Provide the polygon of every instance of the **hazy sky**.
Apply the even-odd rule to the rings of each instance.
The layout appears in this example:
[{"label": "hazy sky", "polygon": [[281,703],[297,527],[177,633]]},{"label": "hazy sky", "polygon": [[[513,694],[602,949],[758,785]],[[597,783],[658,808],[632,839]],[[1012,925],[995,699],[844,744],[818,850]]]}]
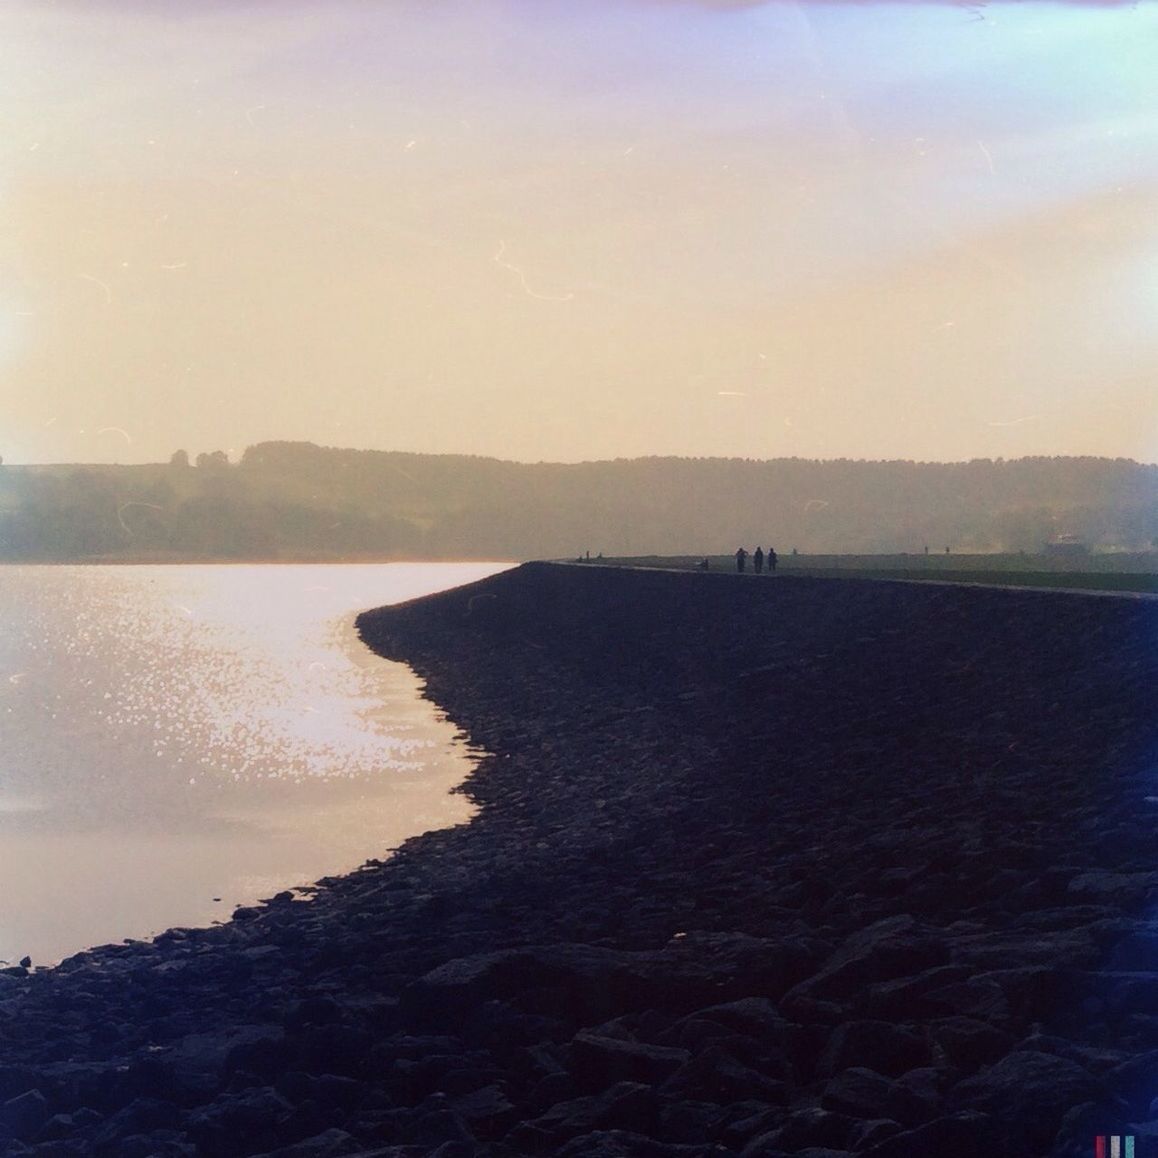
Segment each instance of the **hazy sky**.
[{"label": "hazy sky", "polygon": [[148,461],[279,438],[333,445],[560,460],[653,454],[947,459],[1034,454],[1108,454],[1158,461],[1158,4],[748,3],[639,0],[0,0],[0,452],[7,461]]}]

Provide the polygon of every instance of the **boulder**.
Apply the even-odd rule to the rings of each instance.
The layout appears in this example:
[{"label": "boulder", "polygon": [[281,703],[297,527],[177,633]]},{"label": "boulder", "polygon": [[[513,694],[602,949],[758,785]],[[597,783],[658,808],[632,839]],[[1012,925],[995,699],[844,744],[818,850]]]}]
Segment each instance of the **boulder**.
[{"label": "boulder", "polygon": [[984,1114],[966,1112],[940,1118],[911,1130],[897,1133],[862,1152],[865,1158],[918,1158],[925,1155],[948,1158],[1015,1158],[1013,1153],[995,1148],[988,1119]]},{"label": "boulder", "polygon": [[344,1158],[356,1154],[365,1154],[365,1147],[350,1134],[340,1128],[331,1128],[304,1140],[261,1155],[260,1158]]},{"label": "boulder", "polygon": [[748,1100],[784,1105],[788,1098],[789,1087],[783,1082],[745,1065],[723,1049],[713,1045],[708,1047],[673,1074],[660,1089],[665,1096],[726,1104]]},{"label": "boulder", "polygon": [[690,1061],[691,1055],[687,1050],[616,1039],[586,1030],[575,1035],[570,1044],[570,1072],[582,1088],[593,1090],[602,1089],[617,1082],[624,1081],[659,1084]]},{"label": "boulder", "polygon": [[47,1100],[39,1090],[33,1089],[16,1096],[0,1105],[0,1127],[22,1141],[30,1141],[48,1121],[51,1115]]},{"label": "boulder", "polygon": [[529,1124],[548,1138],[559,1141],[597,1130],[615,1128],[639,1131],[649,1131],[654,1127],[659,1106],[654,1091],[649,1087],[638,1083],[622,1082],[611,1087],[599,1095],[583,1097],[556,1104]]},{"label": "boulder", "polygon": [[978,1111],[990,1117],[999,1135],[1011,1145],[1023,1145],[1026,1150],[1043,1147],[1053,1140],[1062,1119],[1074,1106],[1098,1100],[1102,1085],[1074,1061],[1041,1052],[1020,1050],[1008,1055],[989,1068],[959,1083],[948,1094],[949,1109]]},{"label": "boulder", "polygon": [[850,1022],[837,1027],[830,1036],[819,1058],[816,1071],[822,1076],[831,1076],[851,1067],[866,1067],[890,1077],[896,1077],[908,1070],[925,1065],[931,1060],[931,1050],[923,1034],[911,1029],[885,1021],[866,1020]]},{"label": "boulder", "polygon": [[828,1081],[821,1096],[822,1108],[863,1120],[886,1119],[912,1126],[929,1118],[932,1106],[922,1090],[863,1067],[854,1067],[843,1071]]},{"label": "boulder", "polygon": [[930,1036],[952,1064],[970,1073],[984,1065],[992,1063],[1012,1049],[1015,1040],[1012,1036],[983,1021],[963,1016],[956,1016],[936,1020],[929,1025]]},{"label": "boulder", "polygon": [[851,935],[833,952],[814,976],[803,983],[813,989],[845,990],[849,984],[858,985],[914,975],[949,962],[949,951],[943,934],[938,930],[920,923],[911,914],[902,914],[880,920]]}]

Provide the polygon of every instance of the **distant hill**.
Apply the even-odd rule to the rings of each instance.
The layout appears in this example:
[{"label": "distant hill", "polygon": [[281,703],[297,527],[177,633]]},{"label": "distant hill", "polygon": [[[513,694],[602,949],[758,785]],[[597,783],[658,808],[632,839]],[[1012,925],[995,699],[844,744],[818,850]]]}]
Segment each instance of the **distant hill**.
[{"label": "distant hill", "polygon": [[0,466],[0,560],[451,558],[545,558],[590,554],[628,555],[726,552],[759,543],[804,553],[960,551],[1040,551],[1044,543],[1081,543],[1093,549],[1145,550],[1158,546],[1158,467],[1121,459],[1045,457],[956,463],[650,458],[571,464],[523,464],[483,458],[325,448],[302,442],[266,442],[249,448],[235,465],[219,453],[199,456],[194,465],[179,451],[171,463],[128,466]]}]

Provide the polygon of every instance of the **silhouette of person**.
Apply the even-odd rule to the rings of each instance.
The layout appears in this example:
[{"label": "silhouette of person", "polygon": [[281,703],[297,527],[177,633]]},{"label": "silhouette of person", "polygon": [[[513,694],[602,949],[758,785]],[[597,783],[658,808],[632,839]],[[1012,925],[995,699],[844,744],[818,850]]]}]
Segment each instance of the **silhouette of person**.
[{"label": "silhouette of person", "polygon": [[735,552],[736,568],[738,573],[744,572],[748,552],[742,547]]},{"label": "silhouette of person", "polygon": [[704,571],[708,571],[710,566],[709,559],[705,556],[698,565],[700,570]]},{"label": "silhouette of person", "polygon": [[763,572],[764,560],[764,553],[758,545],[753,555],[753,568],[756,574]]},{"label": "silhouette of person", "polygon": [[774,548],[770,546],[767,553],[767,563],[769,572],[772,573],[776,571],[778,561],[778,557]]}]

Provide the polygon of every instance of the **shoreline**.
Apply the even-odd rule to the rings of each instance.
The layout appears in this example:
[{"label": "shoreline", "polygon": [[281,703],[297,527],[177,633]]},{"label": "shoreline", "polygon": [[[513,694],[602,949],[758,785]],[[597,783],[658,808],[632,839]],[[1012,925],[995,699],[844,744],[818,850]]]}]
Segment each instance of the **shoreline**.
[{"label": "shoreline", "polygon": [[231,924],[77,954],[52,971],[0,973],[0,1148],[15,1154],[320,1155],[780,1155],[807,1151],[876,1156],[1086,1154],[1091,1134],[1130,1132],[1158,1087],[1158,1022],[1148,1013],[1156,929],[1144,919],[1158,894],[1146,777],[1158,740],[1151,697],[1158,671],[1158,618],[1152,603],[1000,589],[780,578],[773,584],[734,583],[732,576],[529,564],[457,590],[359,616],[361,637],[379,653],[411,664],[437,706],[488,753],[461,789],[480,807],[471,823],[408,840],[395,856],[307,889],[237,913]]}]

